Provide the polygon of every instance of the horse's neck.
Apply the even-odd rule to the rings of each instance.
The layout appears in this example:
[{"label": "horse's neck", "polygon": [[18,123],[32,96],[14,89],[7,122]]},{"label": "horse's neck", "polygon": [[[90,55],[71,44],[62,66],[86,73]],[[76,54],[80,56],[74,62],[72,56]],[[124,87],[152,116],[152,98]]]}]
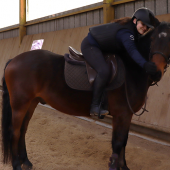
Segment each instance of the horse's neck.
[{"label": "horse's neck", "polygon": [[153,30],[152,30],[144,36],[139,39],[137,43],[137,48],[138,50],[141,54],[146,60],[149,60],[149,56],[151,43],[151,36],[153,32]]},{"label": "horse's neck", "polygon": [[147,91],[149,87],[149,81],[148,76],[144,71],[143,69],[138,67],[135,65],[133,68],[132,64],[130,67],[126,67],[126,79],[128,86],[129,86],[133,87],[133,91],[137,92],[135,93],[141,93],[139,92],[146,93],[147,93]]}]

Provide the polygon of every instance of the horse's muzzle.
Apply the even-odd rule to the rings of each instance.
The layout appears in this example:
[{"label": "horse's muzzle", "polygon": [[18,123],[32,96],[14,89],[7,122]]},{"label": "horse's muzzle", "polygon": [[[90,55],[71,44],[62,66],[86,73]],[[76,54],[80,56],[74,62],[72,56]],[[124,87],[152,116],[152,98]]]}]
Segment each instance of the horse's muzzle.
[{"label": "horse's muzzle", "polygon": [[153,75],[150,76],[150,77],[152,80],[157,82],[161,80],[162,74],[162,73],[163,72],[159,71],[157,72]]}]

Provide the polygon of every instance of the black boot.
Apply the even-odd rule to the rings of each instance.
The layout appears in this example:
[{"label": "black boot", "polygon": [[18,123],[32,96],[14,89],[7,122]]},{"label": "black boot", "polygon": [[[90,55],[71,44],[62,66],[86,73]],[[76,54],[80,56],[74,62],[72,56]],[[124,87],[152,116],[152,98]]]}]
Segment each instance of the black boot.
[{"label": "black boot", "polygon": [[97,75],[93,85],[93,97],[90,111],[90,115],[99,115],[99,113],[103,115],[104,115],[108,114],[108,110],[107,112],[106,110],[101,108],[102,100],[102,95],[104,94],[104,90],[106,85],[106,82],[103,82],[102,78],[101,78]]},{"label": "black boot", "polygon": [[109,114],[108,107],[108,99],[106,91],[105,90],[102,96],[101,106],[100,113],[101,117],[103,115],[105,115]]}]

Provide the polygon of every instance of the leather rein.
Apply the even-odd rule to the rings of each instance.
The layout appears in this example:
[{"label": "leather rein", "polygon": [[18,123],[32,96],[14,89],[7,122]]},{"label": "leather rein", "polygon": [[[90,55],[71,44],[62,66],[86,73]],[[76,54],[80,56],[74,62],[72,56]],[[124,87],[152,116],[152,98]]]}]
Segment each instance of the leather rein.
[{"label": "leather rein", "polygon": [[[125,89],[127,102],[130,110],[133,114],[137,116],[141,116],[145,111],[148,112],[148,110],[146,110],[146,108],[147,94],[145,97],[145,101],[144,108],[142,108],[143,110],[140,114],[136,114],[133,110],[130,104],[130,103],[127,92],[127,88],[126,79],[125,81]],[[163,56],[167,63],[166,67],[164,69],[164,74],[166,72],[168,67],[169,67],[170,61],[170,56],[168,57],[163,53],[158,51],[154,51],[156,52],[150,53],[149,61],[150,60],[151,60],[154,54],[159,54]],[[157,82],[159,81],[153,81],[152,79],[153,83],[149,86],[152,86],[157,85],[158,87]]]}]

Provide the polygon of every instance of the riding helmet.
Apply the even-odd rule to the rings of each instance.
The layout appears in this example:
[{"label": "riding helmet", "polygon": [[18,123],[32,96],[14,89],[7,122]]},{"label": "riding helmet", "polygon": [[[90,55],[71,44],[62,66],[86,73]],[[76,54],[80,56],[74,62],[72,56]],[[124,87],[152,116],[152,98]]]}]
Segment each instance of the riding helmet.
[{"label": "riding helmet", "polygon": [[153,23],[154,25],[154,19],[155,17],[152,11],[147,8],[143,7],[144,8],[138,8],[140,9],[136,10],[132,17],[132,19],[136,18],[138,22],[138,20],[140,20],[147,26],[150,28],[154,28]]}]

